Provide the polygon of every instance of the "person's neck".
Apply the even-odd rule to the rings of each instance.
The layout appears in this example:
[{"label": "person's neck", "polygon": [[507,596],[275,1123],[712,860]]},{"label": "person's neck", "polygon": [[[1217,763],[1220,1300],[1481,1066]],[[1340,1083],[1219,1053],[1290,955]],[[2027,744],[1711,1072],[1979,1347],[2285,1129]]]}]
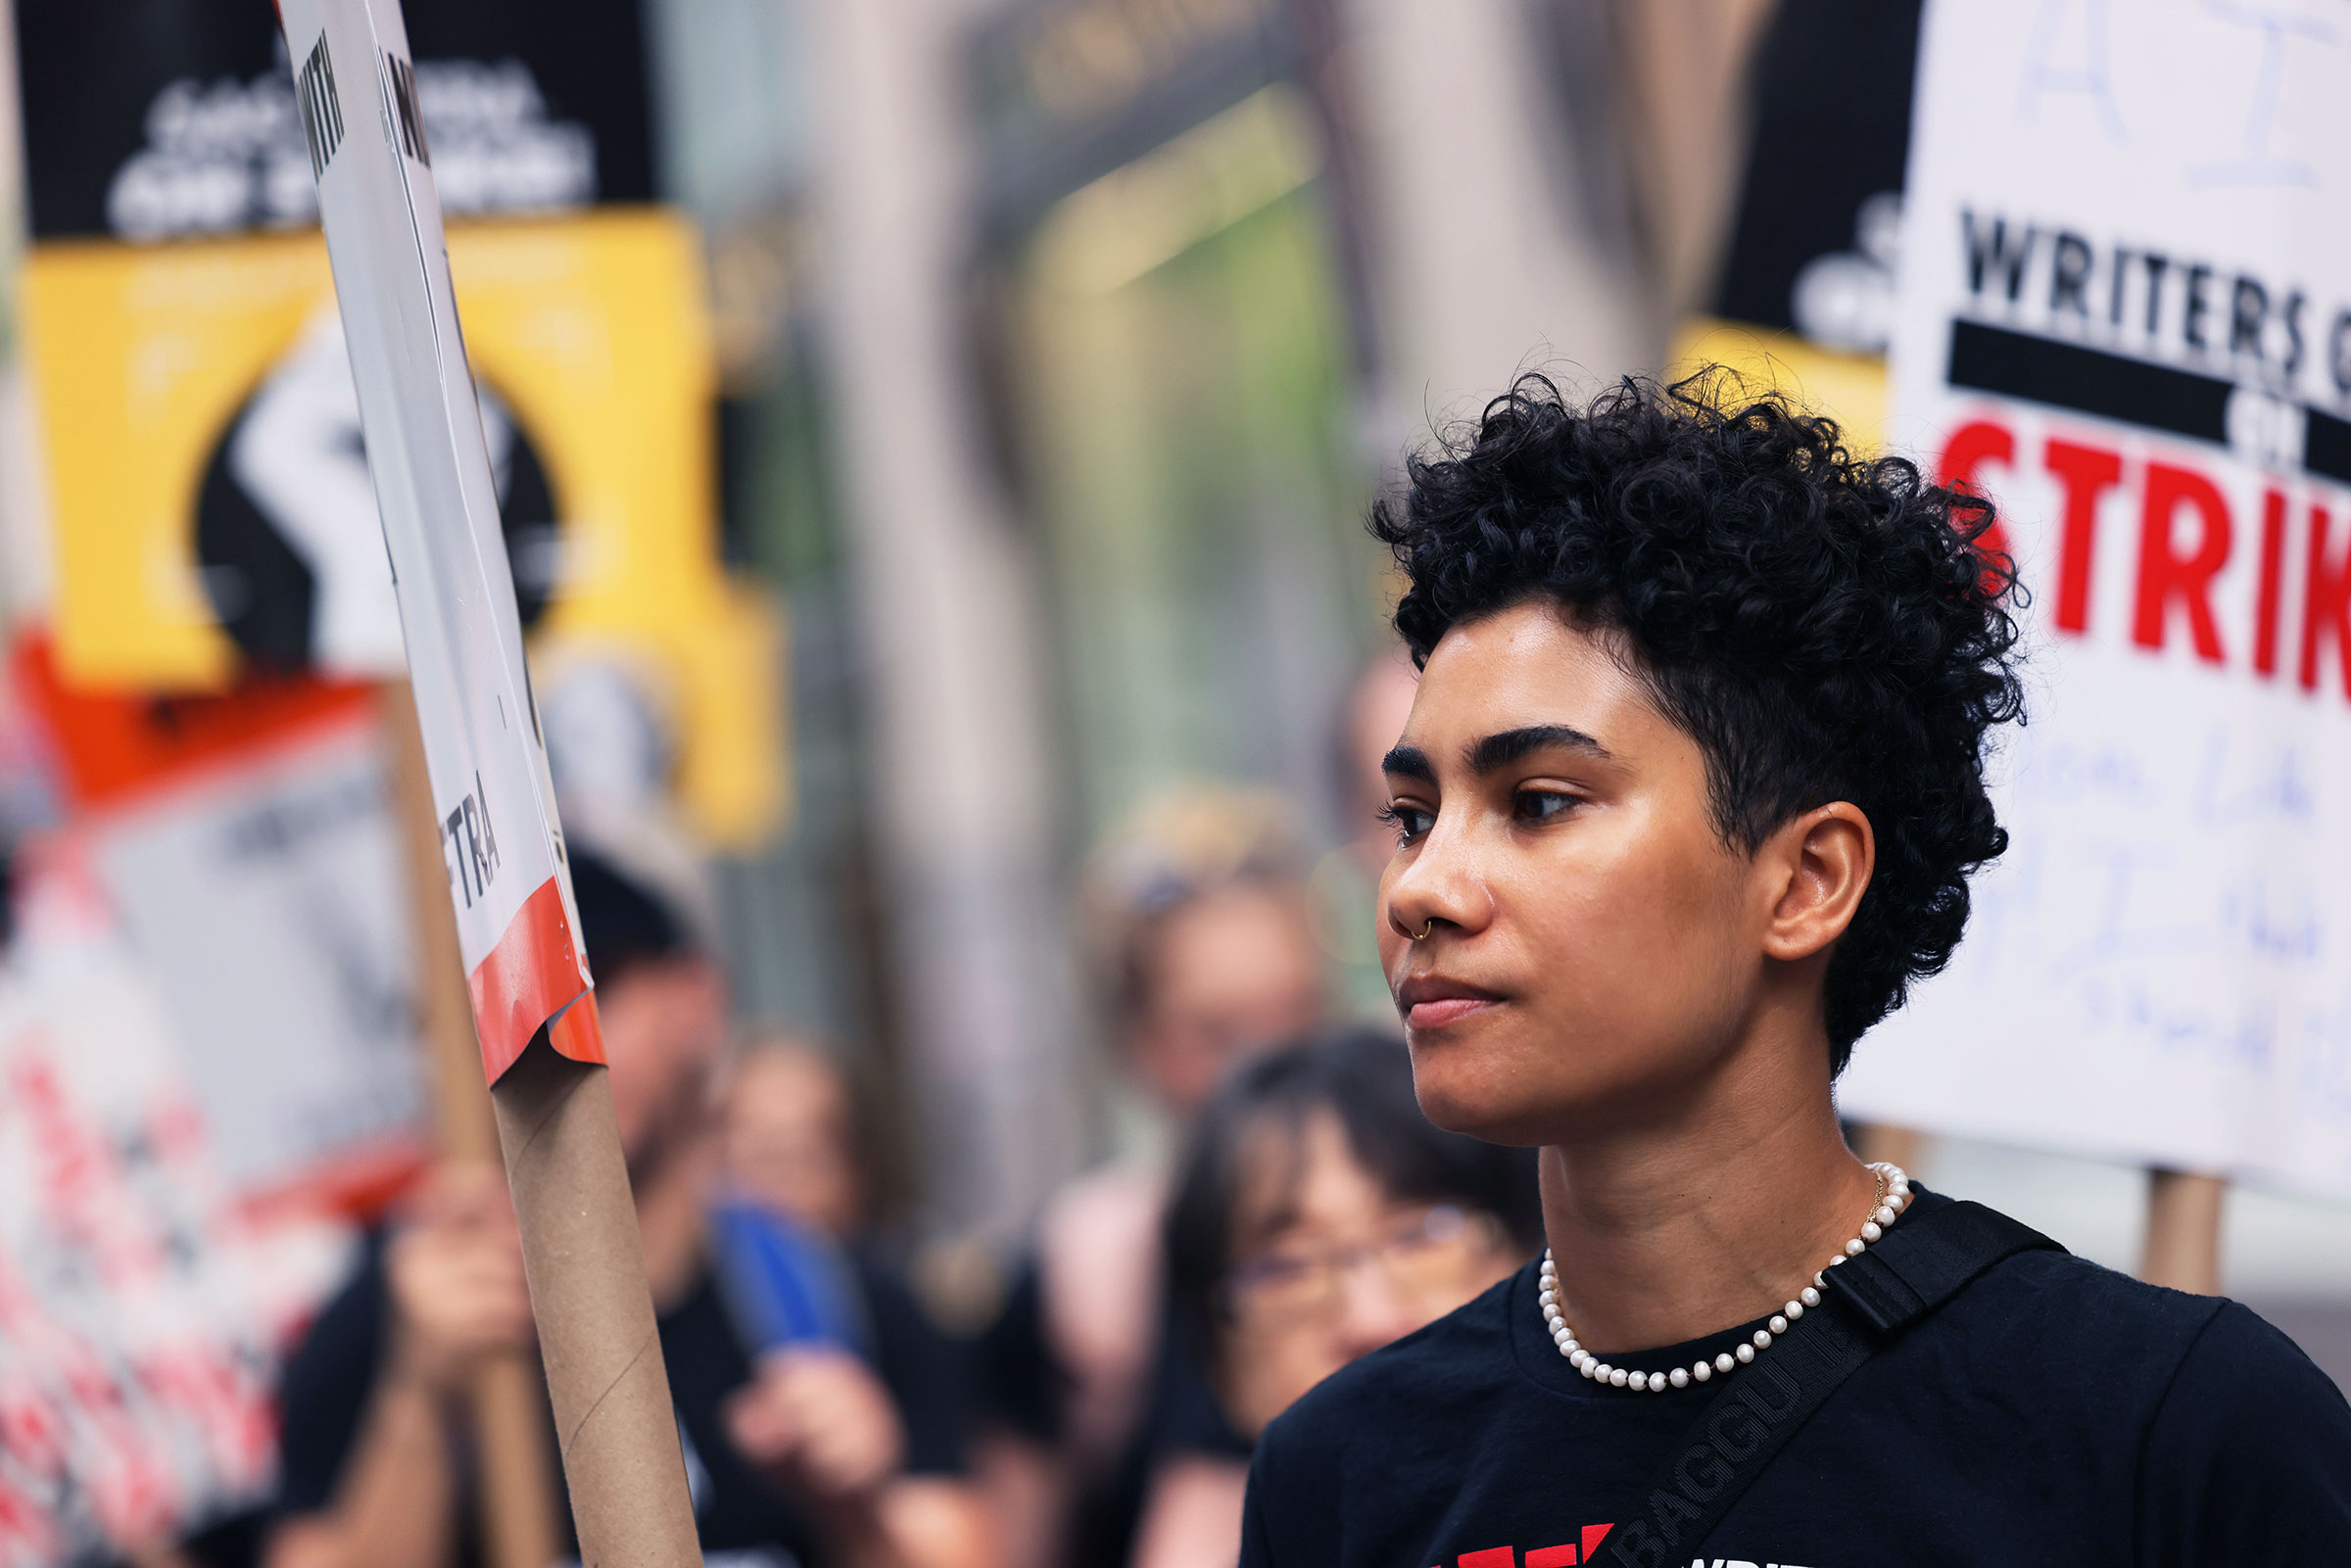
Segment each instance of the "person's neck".
[{"label": "person's neck", "polygon": [[1701,1338],[1766,1314],[1797,1294],[1866,1219],[1877,1178],[1849,1151],[1837,1124],[1829,1089],[1827,1046],[1816,1024],[1776,1027],[1765,1020],[1669,1117],[1630,1130],[1546,1145],[1540,1160],[1545,1229],[1558,1264],[1561,1313],[1584,1345],[1602,1354],[1633,1353]]},{"label": "person's neck", "polygon": [[668,1311],[686,1298],[698,1274],[705,1254],[708,1139],[691,1136],[672,1145],[648,1168],[631,1173],[642,1248],[650,1294],[657,1311]]}]

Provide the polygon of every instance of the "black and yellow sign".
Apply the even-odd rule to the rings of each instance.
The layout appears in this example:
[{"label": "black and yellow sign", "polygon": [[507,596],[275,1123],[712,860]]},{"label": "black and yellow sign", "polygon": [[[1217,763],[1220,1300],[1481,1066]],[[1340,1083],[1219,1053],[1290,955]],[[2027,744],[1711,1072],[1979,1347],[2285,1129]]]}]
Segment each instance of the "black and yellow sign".
[{"label": "black and yellow sign", "polygon": [[[278,535],[335,531],[337,505],[372,510],[353,418],[338,425],[333,396],[349,397],[323,242],[311,232],[159,247],[66,241],[36,247],[25,265],[25,319],[47,449],[57,549],[56,648],[66,678],[92,687],[217,690],[257,652],[356,669],[384,636],[365,567],[381,578],[380,538],[343,528],[377,553],[334,566],[331,548],[308,551],[310,593],[354,606],[339,616],[312,605],[312,641],[255,611],[271,566],[266,532],[240,524],[241,504],[278,521]],[[475,224],[450,232],[451,257],[470,358],[482,386],[526,608],[537,612],[533,655],[546,664],[591,648],[627,655],[658,689],[680,741],[678,796],[691,821],[718,842],[745,843],[772,823],[778,806],[775,615],[720,570],[715,533],[711,343],[696,245],[685,221],[659,209],[600,209],[558,218]]]},{"label": "black and yellow sign", "polygon": [[[23,303],[56,526],[55,651],[65,680],[101,689],[217,692],[255,665],[378,677],[403,668],[399,628],[316,214],[316,194],[290,70],[269,0],[155,0],[134,27],[78,0],[16,0],[32,233]],[[574,0],[557,20],[527,0],[408,0],[415,86],[450,235],[451,259],[523,615],[543,695],[575,658],[617,664],[667,735],[673,789],[687,821],[722,846],[755,843],[781,808],[780,644],[774,609],[722,570],[715,524],[714,374],[702,268],[692,228],[653,199],[641,17],[635,0]]]}]

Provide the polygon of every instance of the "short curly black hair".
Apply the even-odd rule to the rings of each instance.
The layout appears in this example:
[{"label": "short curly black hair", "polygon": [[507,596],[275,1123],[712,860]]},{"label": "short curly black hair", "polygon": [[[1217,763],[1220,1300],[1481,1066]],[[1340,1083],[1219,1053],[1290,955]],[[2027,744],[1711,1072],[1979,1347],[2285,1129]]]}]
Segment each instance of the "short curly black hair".
[{"label": "short curly black hair", "polygon": [[1711,811],[1724,841],[1751,854],[1774,829],[1817,805],[1847,799],[1868,816],[1878,847],[1874,878],[1829,964],[1824,1001],[1833,1073],[1842,1071],[1857,1037],[1902,1003],[1910,980],[1940,972],[1958,944],[1970,907],[1967,878],[2007,846],[1983,781],[1989,730],[2024,716],[2012,608],[2024,602],[2012,561],[1997,548],[1993,508],[1973,492],[1932,487],[1906,459],[1855,457],[1836,424],[1772,395],[1751,397],[1717,368],[1668,386],[1629,377],[1577,408],[1545,376],[1528,375],[1431,451],[1408,461],[1406,491],[1374,505],[1369,526],[1409,578],[1394,623],[1421,664],[1450,627],[1530,599],[1550,598],[1584,627],[1612,633],[1661,712],[1695,738],[1706,757]]}]

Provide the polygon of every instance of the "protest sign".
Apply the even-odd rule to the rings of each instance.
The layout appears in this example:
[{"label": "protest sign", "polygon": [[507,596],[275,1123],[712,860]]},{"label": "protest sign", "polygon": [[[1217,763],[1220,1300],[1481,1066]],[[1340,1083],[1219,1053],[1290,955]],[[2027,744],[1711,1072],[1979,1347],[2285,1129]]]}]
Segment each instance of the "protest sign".
[{"label": "protest sign", "polygon": [[485,430],[456,310],[412,77],[395,8],[384,39],[364,4],[344,10],[346,89],[316,9],[290,16],[288,39],[300,45],[297,84],[377,502],[391,566],[444,858],[487,1076],[495,1084],[543,1026],[557,1049],[582,1061],[601,1061],[585,956],[579,947],[543,740],[522,653],[519,613]]},{"label": "protest sign", "polygon": [[136,1559],[228,1513],[264,1502],[275,1474],[274,1374],[285,1340],[347,1262],[339,1230],[282,1221],[259,1226],[222,1170],[198,1080],[169,1024],[169,1004],[115,923],[84,839],[65,832],[20,857],[14,902],[19,924],[0,973],[0,1568]]},{"label": "protest sign", "polygon": [[1892,330],[1920,0],[1781,0],[1772,9],[1746,74],[1752,100],[1746,160],[1709,310],[1681,324],[1668,357],[1678,375],[1710,364],[1728,365],[1751,387],[1778,387],[1813,410],[1837,418],[1854,449],[1873,452],[1882,443],[1887,391],[1885,357]]},{"label": "protest sign", "polygon": [[1935,473],[1991,495],[2029,590],[2030,723],[1999,757],[1999,804],[2012,846],[1978,881],[1971,929],[1951,966],[1859,1050],[1841,1091],[1848,1115],[2351,1196],[2351,804],[2340,782],[2351,777],[2351,96],[2340,92],[2339,56],[2351,29],[2317,10],[2147,0],[2122,28],[2099,6],[1970,0],[1930,6],[1922,45],[1894,361],[1893,442]]},{"label": "protest sign", "polygon": [[[264,0],[162,0],[135,29],[67,0],[19,0],[33,243],[25,264],[24,317],[56,522],[54,632],[61,670],[75,685],[167,691],[220,691],[253,667],[379,680],[402,672],[399,630],[328,274],[293,69]],[[764,841],[784,804],[776,614],[767,601],[724,571],[717,541],[713,351],[698,237],[683,214],[653,206],[641,23],[629,0],[581,0],[554,29],[516,0],[425,0],[414,9],[416,102],[450,214],[474,220],[450,236],[510,556],[544,687],[584,668],[624,671],[634,705],[661,736],[667,793],[704,842],[737,848]]]},{"label": "protest sign", "polygon": [[500,1128],[583,1561],[698,1565],[695,1527],[578,930],[480,408],[456,307],[408,45],[397,0],[288,0],[281,10],[376,497],[394,575],[433,812],[442,824],[450,896]]},{"label": "protest sign", "polygon": [[24,638],[10,667],[13,699],[42,734],[46,781],[164,1011],[166,1029],[200,1106],[222,1176],[243,1203],[325,1210],[368,1206],[421,1159],[423,1094],[410,997],[411,946],[374,705],[367,688],[299,676],[249,686],[229,695],[157,700],[77,690],[59,681],[46,642]]}]

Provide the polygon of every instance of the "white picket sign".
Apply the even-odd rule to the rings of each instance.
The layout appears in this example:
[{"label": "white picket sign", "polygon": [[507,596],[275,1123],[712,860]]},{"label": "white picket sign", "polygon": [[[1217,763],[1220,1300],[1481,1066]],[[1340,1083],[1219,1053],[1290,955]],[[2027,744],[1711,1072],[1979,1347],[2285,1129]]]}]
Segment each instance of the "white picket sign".
[{"label": "white picket sign", "polygon": [[479,405],[458,319],[407,32],[396,0],[283,0],[281,8],[376,495],[394,576],[410,676],[486,1070],[494,1083],[545,1024],[556,1049],[581,1060],[602,1060],[545,751],[524,659],[517,609]]},{"label": "white picket sign", "polygon": [[1952,965],[1858,1050],[1842,1098],[1852,1116],[2351,1196],[2351,94],[2342,89],[2344,26],[2283,8],[2146,0],[2126,9],[2002,0],[1936,0],[1927,7],[1907,188],[1890,437],[1946,479],[1975,485],[1996,500],[2028,589],[2032,724],[2005,744],[1998,801],[2013,846],[1978,882],[1972,927]]}]

